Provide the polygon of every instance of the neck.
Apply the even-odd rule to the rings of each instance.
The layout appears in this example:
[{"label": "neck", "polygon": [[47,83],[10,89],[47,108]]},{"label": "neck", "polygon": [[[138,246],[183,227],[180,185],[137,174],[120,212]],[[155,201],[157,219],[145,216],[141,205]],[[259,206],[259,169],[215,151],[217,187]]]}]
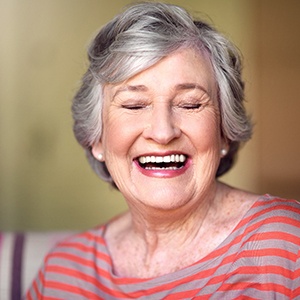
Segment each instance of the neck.
[{"label": "neck", "polygon": [[158,248],[170,246],[173,244],[177,247],[180,245],[184,246],[196,240],[196,238],[201,233],[202,227],[210,211],[215,209],[220,188],[218,183],[210,193],[201,196],[201,198],[196,201],[192,201],[185,205],[186,206],[170,210],[159,209],[154,207],[130,206],[132,233],[140,239],[140,241],[146,245],[147,251],[149,253],[153,252]]},{"label": "neck", "polygon": [[[118,275],[144,278],[158,276],[176,271],[194,263],[215,249],[228,235],[240,219],[240,207],[244,204],[239,200],[237,203],[236,199],[241,199],[244,195],[240,194],[234,198],[231,194],[232,189],[222,184],[216,184],[212,192],[202,197],[190,202],[183,207],[171,210],[164,210],[151,207],[144,207],[139,204],[135,206],[129,203],[130,208],[130,212],[111,224],[106,233],[107,244],[114,262],[114,270]],[[124,260],[124,255],[128,258]]]}]

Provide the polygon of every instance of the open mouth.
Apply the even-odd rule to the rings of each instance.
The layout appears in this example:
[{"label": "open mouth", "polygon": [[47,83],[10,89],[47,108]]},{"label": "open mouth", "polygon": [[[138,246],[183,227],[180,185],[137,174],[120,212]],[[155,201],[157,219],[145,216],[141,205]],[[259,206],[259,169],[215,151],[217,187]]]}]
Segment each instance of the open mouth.
[{"label": "open mouth", "polygon": [[182,154],[171,154],[173,155],[159,156],[142,156],[138,158],[139,166],[146,170],[177,170],[183,168],[187,160],[187,156],[186,156]]}]

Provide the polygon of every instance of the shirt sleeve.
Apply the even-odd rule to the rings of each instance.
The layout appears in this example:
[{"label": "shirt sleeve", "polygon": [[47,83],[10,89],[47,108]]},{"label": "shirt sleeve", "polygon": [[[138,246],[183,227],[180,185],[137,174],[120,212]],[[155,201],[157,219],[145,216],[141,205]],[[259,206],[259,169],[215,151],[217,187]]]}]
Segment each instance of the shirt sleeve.
[{"label": "shirt sleeve", "polygon": [[294,272],[293,285],[293,289],[292,294],[293,292],[291,299],[300,299],[300,249],[298,252],[297,260],[295,266]]},{"label": "shirt sleeve", "polygon": [[43,268],[39,271],[38,275],[33,282],[31,286],[28,290],[24,299],[25,300],[36,300],[41,299],[43,298],[44,282],[44,268]]}]

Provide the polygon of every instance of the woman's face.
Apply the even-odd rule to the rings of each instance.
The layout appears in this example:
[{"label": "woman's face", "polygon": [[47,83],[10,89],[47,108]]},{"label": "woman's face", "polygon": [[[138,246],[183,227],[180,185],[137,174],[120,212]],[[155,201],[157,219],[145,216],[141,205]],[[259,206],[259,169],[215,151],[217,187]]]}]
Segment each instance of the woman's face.
[{"label": "woman's face", "polygon": [[163,59],[155,65],[120,84],[108,85],[104,88],[103,131],[101,141],[93,146],[93,153],[96,158],[99,153],[103,153],[106,164],[113,179],[122,193],[130,204],[142,203],[148,206],[164,209],[174,209],[190,203],[195,203],[215,190],[215,176],[221,157],[221,149],[226,146],[221,137],[220,128],[220,121],[217,96],[217,89],[211,65],[207,58],[194,50],[190,49],[182,49]]}]

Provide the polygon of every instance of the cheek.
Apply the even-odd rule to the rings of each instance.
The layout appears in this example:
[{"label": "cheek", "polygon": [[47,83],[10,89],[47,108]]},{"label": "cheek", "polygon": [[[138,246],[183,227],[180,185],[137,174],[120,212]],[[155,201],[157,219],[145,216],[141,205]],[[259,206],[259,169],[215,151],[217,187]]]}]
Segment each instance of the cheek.
[{"label": "cheek", "polygon": [[104,150],[105,151],[109,152],[109,154],[123,154],[127,153],[130,147],[138,134],[138,129],[136,125],[140,123],[136,120],[133,123],[131,118],[126,118],[123,114],[111,113],[106,116],[106,118],[103,118],[104,124],[102,139]]},{"label": "cheek", "polygon": [[185,128],[184,130],[189,133],[190,140],[191,138],[197,146],[197,148],[205,150],[212,150],[215,148],[219,148],[221,144],[221,139],[220,124],[219,117],[215,111],[209,111],[204,114],[194,119],[191,118],[190,121],[183,122]]}]

